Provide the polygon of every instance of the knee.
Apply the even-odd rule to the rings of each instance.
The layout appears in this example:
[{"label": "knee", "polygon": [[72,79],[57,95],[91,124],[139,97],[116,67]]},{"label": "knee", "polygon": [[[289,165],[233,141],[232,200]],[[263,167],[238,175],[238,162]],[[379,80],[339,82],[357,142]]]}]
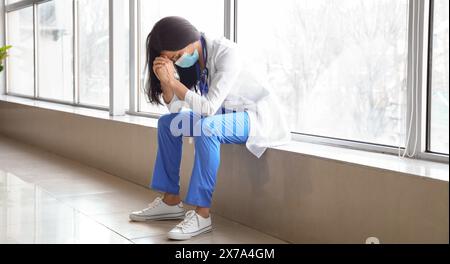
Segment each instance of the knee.
[{"label": "knee", "polygon": [[170,128],[170,124],[174,118],[175,118],[176,114],[168,114],[161,116],[158,120],[158,131],[166,130]]},{"label": "knee", "polygon": [[199,128],[200,128],[200,133],[196,138],[195,136],[196,142],[202,142],[210,140],[213,140],[217,138],[218,134],[217,126],[215,124],[215,120],[212,118],[208,117],[201,120],[195,125]]}]

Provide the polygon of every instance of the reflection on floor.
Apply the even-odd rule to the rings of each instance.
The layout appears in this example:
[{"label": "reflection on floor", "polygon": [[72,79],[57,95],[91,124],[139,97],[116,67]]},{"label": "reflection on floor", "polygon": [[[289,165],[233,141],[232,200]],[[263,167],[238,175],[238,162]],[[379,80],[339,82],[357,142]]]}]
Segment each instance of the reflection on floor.
[{"label": "reflection on floor", "polygon": [[[0,137],[0,243],[146,243],[175,243],[166,239],[166,232],[179,222],[177,221],[135,223],[129,222],[128,215],[130,211],[143,208],[158,195],[153,191],[84,165],[1,136]],[[226,244],[237,243],[285,243],[285,242],[213,214],[214,231],[191,240],[186,243],[222,243]]]}]

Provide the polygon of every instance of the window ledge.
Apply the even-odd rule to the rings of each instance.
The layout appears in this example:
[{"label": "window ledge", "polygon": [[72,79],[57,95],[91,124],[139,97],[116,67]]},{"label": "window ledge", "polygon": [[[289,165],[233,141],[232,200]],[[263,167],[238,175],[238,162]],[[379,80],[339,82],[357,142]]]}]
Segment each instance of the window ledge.
[{"label": "window ledge", "polygon": [[[272,148],[276,150],[284,151],[346,163],[353,164],[402,173],[449,182],[449,165],[441,163],[429,161],[403,158],[393,155],[359,150],[349,149],[341,147],[329,146],[296,141],[290,143],[282,146]],[[61,104],[5,95],[0,95],[0,101],[2,101],[52,110],[107,120],[109,120],[153,128],[157,128],[157,119],[153,118],[132,115],[116,116],[110,116],[109,112],[105,111]]]},{"label": "window ledge", "polygon": [[304,142],[297,141],[293,141],[289,144],[273,148],[276,149],[296,153],[300,153],[304,155],[316,157],[345,163],[356,164],[363,166],[381,169],[396,172],[449,182],[449,165],[447,164],[431,161],[421,160],[406,158],[390,154],[372,152],[368,151],[349,149],[342,147],[330,146]]},{"label": "window ledge", "polygon": [[109,120],[143,126],[157,128],[157,120],[153,118],[144,117],[140,116],[127,115],[121,116],[111,116],[109,112],[107,111],[77,106],[66,105],[57,103],[36,100],[14,96],[4,95],[0,95],[0,101],[2,101],[24,105],[36,107],[44,109],[52,110],[85,116],[90,117],[102,119]]}]

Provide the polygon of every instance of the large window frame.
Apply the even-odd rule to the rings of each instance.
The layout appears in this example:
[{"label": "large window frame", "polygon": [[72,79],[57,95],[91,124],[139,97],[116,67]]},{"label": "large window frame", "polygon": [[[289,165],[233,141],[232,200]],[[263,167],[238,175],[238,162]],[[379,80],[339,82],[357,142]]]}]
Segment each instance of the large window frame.
[{"label": "large window frame", "polygon": [[39,84],[38,80],[39,76],[39,61],[38,54],[39,46],[37,33],[39,29],[38,17],[37,14],[39,5],[54,0],[25,0],[7,5],[5,0],[3,0],[5,9],[4,20],[5,43],[8,43],[7,20],[8,13],[31,7],[33,8],[33,13],[34,51],[34,76],[35,80],[34,85],[34,92],[32,96],[17,94],[9,91],[8,74],[7,75],[8,67],[8,60],[6,60],[5,66],[6,86],[6,94],[9,95],[42,101],[51,102],[62,104],[101,110],[109,110],[109,108],[100,106],[84,104],[80,102],[78,80],[79,82],[79,66],[78,53],[79,49],[78,36],[79,31],[78,14],[79,6],[77,0],[69,0],[72,1],[73,22],[73,39],[72,43],[73,47],[73,76],[72,87],[73,95],[71,101],[65,101],[57,99],[51,99],[39,97]]},{"label": "large window frame", "polygon": [[434,41],[433,37],[434,33],[435,11],[435,0],[429,0],[429,11],[428,9],[429,20],[428,18],[429,23],[427,28],[428,30],[428,38],[427,67],[426,71],[427,75],[426,90],[426,132],[425,143],[426,153],[441,154],[432,150],[431,142],[432,124],[432,108],[433,102],[432,98],[433,82],[433,73],[434,51]]},{"label": "large window frame", "polygon": [[[432,30],[432,0],[409,0],[408,39],[407,102],[406,130],[408,139],[404,147],[396,147],[311,135],[293,132],[293,139],[305,142],[337,146],[347,148],[398,155],[418,159],[449,163],[448,155],[430,152],[428,147],[429,137],[429,93],[431,88],[429,77],[431,66],[428,59],[431,53],[430,40],[430,34]],[[110,109],[81,104],[77,98],[77,82],[78,72],[75,66],[74,99],[71,105],[110,111],[112,115],[127,113],[127,114],[155,118],[159,118],[160,114],[139,112],[139,99],[142,82],[140,56],[140,37],[139,12],[140,0],[128,0],[130,8],[129,19],[130,30],[129,47],[129,71],[130,75],[129,84],[129,106],[128,111],[124,111],[124,107],[113,103],[118,94],[117,81],[110,77]],[[238,0],[224,0],[224,37],[238,43],[237,34],[239,21],[237,20]],[[114,33],[118,30],[116,22],[118,14],[117,9],[112,8],[115,2],[123,2],[110,0],[110,50],[111,71],[113,71],[115,62],[114,57],[117,53],[114,49],[121,48],[122,45],[115,45]],[[6,16],[8,12],[32,5],[36,16],[36,6],[40,3],[51,0],[25,0],[5,6],[5,15],[4,20],[6,25]],[[77,63],[77,29],[74,28],[74,63]],[[72,0],[74,4],[74,19],[77,20],[78,4],[77,0]],[[35,75],[38,70],[35,60]],[[55,102],[68,104],[54,100],[44,100]],[[34,96],[32,99],[43,100]],[[36,33],[36,22],[33,29]],[[15,95],[10,93],[6,89],[8,95]],[[8,69],[6,61],[5,71]],[[37,91],[38,87],[35,87],[35,95]],[[78,27],[76,22],[73,27]],[[124,19],[120,16],[119,20]],[[20,95],[15,96],[25,97]]]},{"label": "large window frame", "polygon": [[407,106],[405,128],[407,140],[404,147],[395,147],[362,142],[298,133],[293,131],[293,139],[301,141],[322,144],[354,149],[397,155],[403,157],[449,163],[449,156],[445,154],[431,152],[428,147],[430,132],[428,127],[430,115],[429,109],[430,105],[429,98],[429,94],[431,90],[431,80],[429,80],[429,73],[432,69],[429,60],[430,52],[432,52],[430,45],[430,29],[432,29],[432,0],[409,0],[408,33],[407,89]]}]

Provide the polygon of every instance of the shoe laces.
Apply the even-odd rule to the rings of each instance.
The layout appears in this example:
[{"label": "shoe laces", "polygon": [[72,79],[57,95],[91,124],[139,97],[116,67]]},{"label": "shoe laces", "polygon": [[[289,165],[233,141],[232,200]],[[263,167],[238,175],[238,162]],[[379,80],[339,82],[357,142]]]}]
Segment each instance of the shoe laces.
[{"label": "shoe laces", "polygon": [[177,227],[182,229],[183,231],[191,227],[195,224],[199,225],[198,224],[198,219],[196,216],[196,212],[193,210],[186,212],[185,218],[181,223],[177,225]]},{"label": "shoe laces", "polygon": [[146,208],[141,212],[145,212],[147,211],[155,208],[160,205],[163,200],[161,197],[157,197],[153,202],[148,205],[148,208]]}]

